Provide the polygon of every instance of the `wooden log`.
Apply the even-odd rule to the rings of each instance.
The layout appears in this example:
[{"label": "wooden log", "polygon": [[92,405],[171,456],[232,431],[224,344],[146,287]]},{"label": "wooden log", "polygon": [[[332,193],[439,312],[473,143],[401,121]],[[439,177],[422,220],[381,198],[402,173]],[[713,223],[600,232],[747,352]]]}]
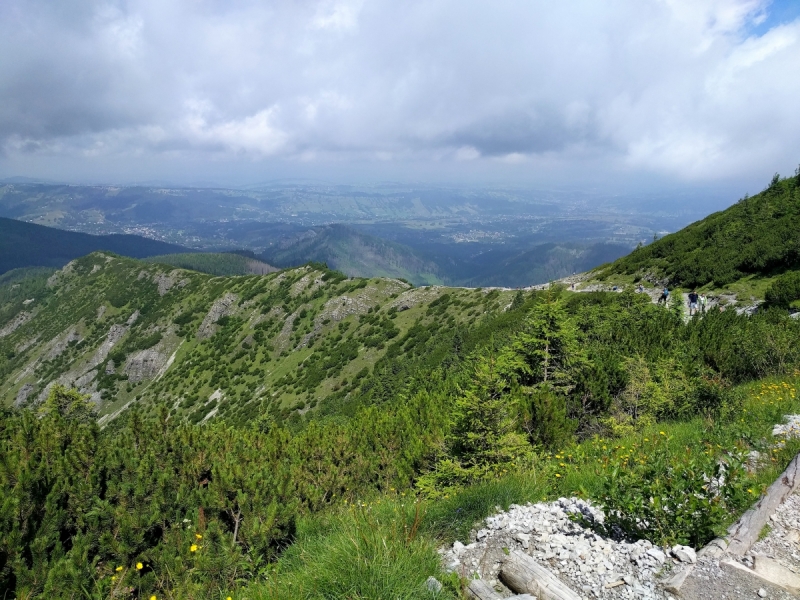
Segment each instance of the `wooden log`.
[{"label": "wooden log", "polygon": [[729,544],[727,550],[729,554],[736,556],[743,556],[757,540],[763,528],[768,522],[770,517],[781,503],[794,492],[800,483],[800,454],[798,454],[783,473],[768,489],[765,495],[752,507],[733,525],[728,530],[728,536]]},{"label": "wooden log", "polygon": [[504,561],[500,573],[500,578],[510,589],[519,594],[533,594],[541,600],[581,600],[580,596],[560,581],[547,569],[536,562],[529,556],[515,549]]},{"label": "wooden log", "polygon": [[477,600],[502,600],[502,597],[498,594],[484,581],[480,579],[475,579],[470,582],[466,589],[467,597]]}]

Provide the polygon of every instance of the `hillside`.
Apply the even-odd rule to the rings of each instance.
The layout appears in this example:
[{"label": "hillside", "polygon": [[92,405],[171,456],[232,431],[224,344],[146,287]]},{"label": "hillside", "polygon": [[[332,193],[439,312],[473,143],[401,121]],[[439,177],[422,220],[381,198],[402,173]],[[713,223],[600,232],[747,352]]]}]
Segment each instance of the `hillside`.
[{"label": "hillside", "polygon": [[179,268],[192,270],[218,276],[255,275],[265,275],[280,270],[258,259],[252,252],[205,253],[197,252],[152,256],[143,260],[147,263],[167,265]]},{"label": "hillside", "polygon": [[18,268],[37,266],[61,268],[71,260],[95,251],[101,250],[135,258],[189,252],[183,247],[134,235],[94,235],[62,230],[35,224],[0,217],[0,274]]},{"label": "hillside", "polygon": [[752,197],[746,197],[726,210],[713,214],[676,232],[638,249],[608,266],[598,269],[595,274],[600,278],[616,275],[634,276],[652,281],[668,281],[670,285],[687,288],[707,286],[723,288],[745,278],[773,276],[800,269],[800,172],[793,177],[781,179],[776,175],[767,189]]},{"label": "hillside", "polygon": [[290,236],[264,251],[263,256],[268,263],[284,267],[294,266],[308,262],[326,263],[329,267],[343,272],[351,277],[397,277],[406,279],[416,284],[430,284],[441,283],[436,265],[419,256],[409,247],[359,232],[340,223],[322,227],[309,229],[299,234]]},{"label": "hillside", "polygon": [[[487,311],[497,311],[511,302],[508,293],[432,288],[418,289],[396,279],[351,279],[323,268],[303,267],[269,275],[224,278],[96,253],[72,262],[38,286],[6,291],[5,304],[0,307],[0,350],[9,358],[0,368],[0,399],[18,405],[43,400],[55,382],[72,385],[93,397],[104,415],[111,415],[135,399],[144,403],[171,398],[174,414],[197,421],[217,415],[242,422],[268,408],[283,418],[315,408],[321,400],[337,403],[362,386],[375,365],[386,355],[421,345],[441,327],[453,327]],[[444,296],[439,310],[431,311],[429,305]]]},{"label": "hillside", "polygon": [[[314,264],[265,275],[222,277],[97,252],[70,262],[61,271],[19,270],[0,278],[0,493],[0,596],[34,598],[117,597],[274,599],[345,598],[459,599],[472,572],[444,573],[438,546],[470,541],[476,523],[503,506],[580,495],[605,509],[612,530],[665,547],[683,543],[698,548],[718,535],[751,504],[800,449],[798,439],[771,446],[771,428],[786,414],[797,414],[800,321],[779,310],[745,316],[717,309],[690,321],[634,292],[573,294],[559,287],[533,292],[412,286],[395,278],[357,279]],[[742,463],[755,452],[761,459],[752,473]],[[427,588],[428,576],[443,582],[440,593]],[[558,571],[558,554],[543,562]],[[711,487],[707,476],[725,472]]]}]

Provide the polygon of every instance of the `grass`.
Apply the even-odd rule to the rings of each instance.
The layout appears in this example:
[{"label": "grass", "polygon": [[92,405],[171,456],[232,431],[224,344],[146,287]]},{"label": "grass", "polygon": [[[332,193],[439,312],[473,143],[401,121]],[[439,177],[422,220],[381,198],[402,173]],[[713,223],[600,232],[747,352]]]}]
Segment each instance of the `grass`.
[{"label": "grass", "polygon": [[[762,469],[748,477],[747,486],[753,502],[774,481],[800,449],[800,441],[794,440],[781,444],[772,438],[770,430],[788,414],[800,412],[797,394],[800,377],[766,379],[739,388],[745,399],[735,419],[721,424],[700,417],[684,422],[661,423],[630,436],[616,439],[593,438],[560,451],[540,454],[538,459],[526,472],[510,473],[499,479],[479,483],[435,502],[415,499],[412,491],[399,492],[338,507],[324,514],[305,517],[299,522],[296,541],[260,581],[237,592],[234,599],[263,600],[282,599],[457,598],[460,582],[442,573],[436,548],[460,540],[468,544],[470,531],[487,516],[510,505],[553,500],[563,496],[578,496],[598,500],[610,464],[646,459],[652,453],[664,453],[678,460],[688,452],[743,453],[756,449],[768,457]],[[439,596],[427,591],[424,583],[430,575],[446,584]],[[749,506],[742,506],[738,513],[729,515],[731,523]]]}]

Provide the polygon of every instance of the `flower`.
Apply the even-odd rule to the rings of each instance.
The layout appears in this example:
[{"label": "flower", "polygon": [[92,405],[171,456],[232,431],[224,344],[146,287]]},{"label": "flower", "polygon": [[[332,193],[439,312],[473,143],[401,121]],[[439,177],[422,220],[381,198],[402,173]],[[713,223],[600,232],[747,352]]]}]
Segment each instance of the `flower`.
[{"label": "flower", "polygon": [[560,478],[561,476],[561,474],[557,473],[555,475],[556,478]]},{"label": "flower", "polygon": [[663,436],[666,435],[665,432],[661,431],[658,433]]},{"label": "flower", "polygon": [[196,552],[198,548],[198,547],[196,544],[192,544],[190,547],[190,552]]},{"label": "flower", "polygon": [[142,570],[143,568],[143,564],[141,562],[137,562],[136,565],[136,569],[138,570]]},{"label": "flower", "polygon": [[157,600],[157,597],[154,595],[152,595],[149,600]]},{"label": "flower", "polygon": [[197,534],[197,532],[195,535],[196,539],[201,540],[203,536],[201,534]]},{"label": "flower", "polygon": [[116,576],[112,576],[111,579],[111,581],[115,581],[117,577]]},{"label": "flower", "polygon": [[123,567],[121,566],[117,566],[115,570],[118,572],[122,571],[123,569]]}]

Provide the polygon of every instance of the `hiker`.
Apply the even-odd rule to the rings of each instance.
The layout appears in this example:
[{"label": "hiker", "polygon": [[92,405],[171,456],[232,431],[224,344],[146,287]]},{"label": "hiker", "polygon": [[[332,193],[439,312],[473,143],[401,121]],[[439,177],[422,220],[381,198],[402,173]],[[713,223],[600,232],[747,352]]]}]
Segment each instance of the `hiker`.
[{"label": "hiker", "polygon": [[637,288],[637,293],[641,293],[640,294],[644,292],[644,287],[642,283],[639,283],[638,287]]},{"label": "hiker", "polygon": [[689,312],[689,316],[693,316],[697,312],[698,304],[698,295],[696,290],[692,290],[688,296]]},{"label": "hiker", "polygon": [[669,295],[669,291],[667,287],[664,287],[662,293],[657,302],[657,304],[661,304],[663,302],[666,306],[668,303]]},{"label": "hiker", "polygon": [[707,298],[705,294],[706,293],[701,293],[699,299],[700,312],[705,315],[707,304]]}]

